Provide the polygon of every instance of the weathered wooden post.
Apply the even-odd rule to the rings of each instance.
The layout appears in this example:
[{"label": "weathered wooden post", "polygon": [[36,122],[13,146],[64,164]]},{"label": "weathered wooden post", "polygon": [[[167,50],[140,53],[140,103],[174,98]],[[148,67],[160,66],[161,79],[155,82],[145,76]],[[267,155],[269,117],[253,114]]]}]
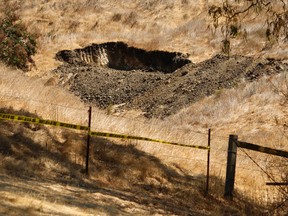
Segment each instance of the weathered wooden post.
[{"label": "weathered wooden post", "polygon": [[233,194],[235,178],[236,160],[237,152],[237,148],[238,136],[236,135],[229,135],[229,141],[228,152],[227,163],[226,176],[225,187],[225,191],[224,195],[225,199],[232,200],[233,198]]},{"label": "weathered wooden post", "polygon": [[207,168],[206,181],[206,185],[205,196],[207,196],[209,191],[209,183],[210,167],[210,152],[211,136],[211,129],[209,129],[208,132],[208,146],[207,161]]},{"label": "weathered wooden post", "polygon": [[89,154],[90,146],[90,139],[91,135],[90,137],[91,125],[91,120],[92,112],[92,108],[90,105],[88,112],[88,119],[89,117],[88,124],[88,135],[87,140],[86,155],[86,165],[85,172],[87,176],[89,173],[89,156],[90,152]]}]

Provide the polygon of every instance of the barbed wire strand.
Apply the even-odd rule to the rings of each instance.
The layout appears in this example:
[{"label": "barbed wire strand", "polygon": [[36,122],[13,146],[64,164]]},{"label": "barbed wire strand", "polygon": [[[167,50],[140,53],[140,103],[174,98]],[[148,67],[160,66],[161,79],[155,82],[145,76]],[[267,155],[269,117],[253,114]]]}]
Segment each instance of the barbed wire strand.
[{"label": "barbed wire strand", "polygon": [[[269,179],[275,183],[276,183],[276,180],[265,170],[249,155],[246,151],[241,148],[240,149],[241,151],[245,153],[250,160],[259,168],[261,169],[261,171],[265,173]],[[286,189],[282,189],[284,188],[280,186],[276,186],[277,189],[281,194],[285,196],[286,195],[285,190]]]},{"label": "barbed wire strand", "polygon": [[[52,106],[67,108],[76,110],[81,111],[87,111],[85,108],[87,108],[91,105],[83,105],[86,107],[84,108],[80,108],[71,106],[58,104],[39,100],[26,98],[17,96],[5,95],[2,94],[1,97],[7,97],[10,99],[15,99],[24,101],[29,102],[36,102]],[[144,123],[145,124],[157,126],[159,127],[159,124],[155,124],[154,122],[147,122],[147,120],[142,120],[129,118],[122,116],[118,116],[112,115],[109,117],[118,118],[119,118],[131,121]],[[204,132],[192,130],[189,127],[189,132],[203,135],[207,135],[208,133],[208,132]],[[228,140],[228,136],[224,136],[213,134],[213,137],[224,138]],[[93,110],[93,113],[101,114],[102,115],[106,115],[104,114],[106,113]],[[180,128],[179,128],[179,130],[184,130]],[[165,124],[164,120],[163,123],[164,124]],[[175,130],[175,128],[172,129]],[[151,121],[153,121],[152,119]],[[208,131],[208,129],[206,130]]]},{"label": "barbed wire strand", "polygon": [[[31,99],[29,99],[29,102],[32,102],[31,101],[40,103],[45,104],[54,105],[52,106],[67,108],[82,111],[86,111],[86,109],[82,108],[78,108],[66,105],[62,105],[54,103],[50,103],[39,100]],[[257,163],[248,153],[240,148],[244,153],[245,155],[240,155],[243,156],[247,156],[260,170],[266,174],[269,179],[270,179],[274,182],[276,182],[274,178]],[[19,97],[4,95],[2,95],[1,98],[4,97],[9,97],[9,99],[14,99],[27,101],[28,103],[28,98]],[[195,131],[189,129],[190,133],[194,133],[203,135],[207,135],[207,132]],[[228,136],[222,136],[214,134],[213,134],[212,138],[215,137],[228,139]],[[118,118],[126,119],[131,121],[132,119],[126,117],[120,116],[113,116],[115,119],[115,117]],[[147,121],[133,119],[133,121],[141,122],[147,124]],[[280,185],[278,189],[278,187],[276,187],[280,193],[283,193],[283,189]],[[226,150],[219,149],[215,150],[214,148],[213,151],[222,151],[224,152]],[[155,123],[151,122],[149,122],[149,125],[155,125]],[[105,114],[95,111],[94,112],[94,113],[103,114]],[[267,164],[267,160],[263,162],[266,162]],[[178,129],[181,130],[181,128]],[[87,107],[88,109],[88,104]],[[184,159],[186,158],[181,158]],[[190,159],[185,159],[188,160]],[[242,167],[237,167],[240,168]]]},{"label": "barbed wire strand", "polygon": [[[66,105],[64,105],[48,102],[50,103],[44,101],[33,99],[26,98],[17,96],[3,95],[1,95],[1,97],[4,96],[4,97],[8,97],[10,99],[8,100],[16,99],[28,102],[35,102],[44,104],[49,105],[53,105],[59,107],[74,109],[76,110],[87,111],[86,109],[83,108],[78,108]],[[87,110],[88,108],[89,107],[87,104]],[[84,107],[86,108],[86,106]]]}]

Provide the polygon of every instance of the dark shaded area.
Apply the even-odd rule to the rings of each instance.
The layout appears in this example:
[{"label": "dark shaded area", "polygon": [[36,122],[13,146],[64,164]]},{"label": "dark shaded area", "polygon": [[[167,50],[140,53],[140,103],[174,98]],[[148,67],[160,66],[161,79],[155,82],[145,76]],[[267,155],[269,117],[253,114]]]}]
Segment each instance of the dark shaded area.
[{"label": "dark shaded area", "polygon": [[[151,214],[157,214],[159,208],[168,214],[183,215],[209,215],[216,210],[221,213],[229,215],[234,214],[239,215],[247,213],[255,215],[261,213],[260,207],[252,203],[242,201],[236,206],[232,203],[224,201],[216,196],[222,197],[222,193],[204,198],[204,191],[205,185],[204,176],[192,176],[174,167],[167,166],[157,158],[136,148],[136,144],[130,143],[119,144],[110,140],[94,137],[91,141],[90,178],[86,178],[82,161],[74,159],[74,155],[84,161],[85,155],[85,135],[76,133],[72,130],[63,130],[61,134],[68,139],[61,143],[49,131],[48,127],[42,126],[36,131],[29,128],[26,124],[0,120],[0,146],[4,145],[0,150],[0,158],[4,158],[1,165],[4,174],[24,181],[28,181],[35,185],[42,183],[60,184],[73,186],[90,193],[100,193],[116,197],[123,200],[132,201],[151,209]],[[57,196],[45,195],[47,201],[87,208],[93,210],[96,204],[80,196],[76,199],[67,195]],[[48,188],[36,187],[31,187],[14,189],[20,192],[43,196]],[[33,138],[38,132],[52,140],[48,148],[37,142]],[[224,184],[216,177],[210,181],[218,186]],[[46,161],[54,161],[57,166],[46,167]],[[7,189],[7,184],[2,182],[0,188]],[[117,214],[126,213],[119,207]],[[105,210],[107,206],[97,205],[97,207]],[[11,135],[5,135],[6,131],[11,131]],[[73,157],[68,155],[69,150]],[[78,141],[74,144],[70,144],[74,141]],[[220,191],[224,190],[220,186]]]},{"label": "dark shaded area", "polygon": [[146,50],[133,47],[130,47],[126,44],[122,42],[107,42],[109,43],[97,44],[93,44],[89,46],[82,49],[69,50],[65,50],[61,51],[56,54],[56,59],[70,64],[87,65],[85,64],[98,65],[106,65],[111,68],[119,70],[135,70],[156,71],[160,71],[166,73],[172,73],[177,69],[191,62],[188,58],[189,56],[188,54],[184,54],[177,52],[153,51],[146,51]]}]

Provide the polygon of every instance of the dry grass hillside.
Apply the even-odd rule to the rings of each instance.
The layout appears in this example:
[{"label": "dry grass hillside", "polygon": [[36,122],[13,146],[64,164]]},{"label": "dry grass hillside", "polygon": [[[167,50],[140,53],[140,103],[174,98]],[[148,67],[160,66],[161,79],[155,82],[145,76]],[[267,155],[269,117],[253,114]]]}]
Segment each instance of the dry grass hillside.
[{"label": "dry grass hillside", "polygon": [[[257,203],[248,197],[239,194],[232,205],[215,192],[221,181],[217,176],[212,176],[214,193],[208,197],[204,197],[205,182],[202,174],[192,174],[174,163],[174,167],[138,148],[139,146],[132,143],[119,143],[100,138],[93,138],[92,142],[89,178],[84,175],[85,146],[83,142],[84,135],[68,130],[57,130],[44,126],[38,126],[0,121],[0,139],[1,143],[0,154],[1,163],[0,168],[0,196],[2,201],[0,205],[0,213],[5,215],[89,215],[189,215],[260,214],[264,212]],[[24,111],[1,109],[1,112],[12,112],[21,115],[32,115]]]},{"label": "dry grass hillside", "polygon": [[[198,62],[213,56],[221,50],[220,46],[223,36],[220,30],[214,31],[211,26],[211,19],[208,15],[208,8],[213,4],[221,4],[220,0],[215,1],[203,0],[178,0],[174,1],[148,0],[142,1],[136,0],[98,1],[82,0],[70,0],[64,2],[60,0],[44,1],[32,0],[26,1],[10,0],[1,3],[1,9],[9,5],[18,13],[27,25],[29,30],[39,35],[39,47],[38,54],[34,57],[39,71],[47,71],[59,64],[53,60],[56,52],[63,49],[72,49],[86,46],[92,43],[99,43],[111,41],[123,41],[131,45],[149,50],[153,50],[157,49],[171,51],[179,51],[183,53],[189,53],[190,57],[193,62]],[[263,24],[264,17],[251,15],[247,16],[247,21],[243,24],[249,34],[247,41],[240,39],[233,42],[233,53],[248,55],[268,56],[287,59],[287,43],[278,43],[274,48],[267,50],[262,50],[265,46],[265,23]]]},{"label": "dry grass hillside", "polygon": [[[107,215],[260,215],[266,210],[273,214],[287,214],[287,188],[269,187],[264,184],[271,181],[287,181],[287,161],[279,158],[248,151],[239,150],[235,186],[237,191],[236,200],[231,202],[222,199],[226,165],[228,134],[238,134],[239,140],[288,151],[288,73],[287,69],[280,73],[262,77],[251,82],[243,80],[231,89],[220,89],[213,95],[200,100],[172,115],[163,119],[146,119],[138,109],[117,113],[117,107],[112,106],[103,111],[93,106],[92,121],[92,130],[142,136],[193,145],[207,146],[207,135],[208,127],[212,129],[210,197],[204,198],[207,152],[203,150],[166,145],[148,142],[93,138],[91,178],[83,178],[83,172],[86,136],[73,131],[50,127],[0,121],[0,198],[5,201],[0,204],[0,214],[9,215]],[[55,60],[55,54],[64,49],[82,48],[92,43],[100,43],[112,41],[123,41],[130,45],[148,50],[162,50],[189,53],[191,62],[200,62],[211,57],[220,52],[220,44],[223,38],[220,31],[213,32],[210,26],[211,21],[207,14],[208,6],[221,1],[199,0],[121,0],[117,1],[95,0],[50,0],[8,0],[0,2],[1,15],[9,7],[14,9],[27,26],[28,30],[38,35],[38,52],[33,58],[38,66],[28,73],[0,64],[0,104],[1,112],[9,112],[83,125],[87,125],[88,105],[67,90],[57,85],[57,81],[51,71],[62,63]],[[241,39],[233,41],[232,53],[252,56],[277,58],[287,63],[288,45],[282,42],[269,49],[264,49],[266,41],[264,36],[265,30],[262,24],[263,17],[250,14],[251,18],[245,24],[249,34],[247,41]]]}]

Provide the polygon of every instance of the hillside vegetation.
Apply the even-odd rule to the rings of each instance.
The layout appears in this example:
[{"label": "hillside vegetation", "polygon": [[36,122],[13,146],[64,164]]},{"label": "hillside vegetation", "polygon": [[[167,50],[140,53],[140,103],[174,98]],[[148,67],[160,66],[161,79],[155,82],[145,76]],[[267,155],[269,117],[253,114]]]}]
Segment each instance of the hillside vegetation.
[{"label": "hillside vegetation", "polygon": [[[89,179],[84,174],[83,163],[85,156],[85,147],[83,143],[83,134],[77,134],[68,130],[56,130],[42,126],[37,126],[7,122],[1,122],[0,139],[1,143],[0,156],[1,164],[0,168],[1,172],[0,178],[1,186],[0,196],[2,200],[0,207],[0,213],[7,215],[27,214],[32,215],[50,214],[57,215],[67,214],[80,215],[109,215],[113,214],[128,215],[153,215],[157,214],[164,215],[211,215],[212,211],[218,215],[227,214],[257,214],[262,211],[258,206],[238,198],[237,205],[233,206],[218,196],[206,198],[203,195],[204,182],[199,180],[202,176],[181,173],[180,168],[168,166],[155,157],[140,150],[129,144],[118,144],[108,140],[97,138],[92,140],[93,146],[91,155]],[[15,113],[23,115],[30,115],[21,111]],[[11,110],[0,110],[8,112],[14,112]],[[220,183],[216,176],[214,181]]]},{"label": "hillside vegetation", "polygon": [[[30,32],[35,33],[40,36],[39,41],[39,52],[34,58],[39,69],[46,71],[58,65],[53,59],[56,52],[63,49],[71,49],[84,47],[92,43],[99,43],[113,41],[123,41],[131,45],[148,50],[157,50],[178,51],[184,53],[190,53],[190,57],[193,62],[199,62],[211,57],[216,54],[221,50],[221,43],[223,36],[219,29],[214,33],[212,22],[212,18],[208,16],[209,5],[221,5],[221,0],[213,1],[202,0],[188,1],[179,0],[173,1],[149,0],[145,1],[133,0],[108,1],[102,0],[93,1],[87,0],[71,0],[63,2],[58,0],[46,1],[31,0],[22,2],[15,0],[10,0],[1,3],[1,8],[5,8],[10,4],[13,9],[17,11]],[[265,27],[263,21],[265,18],[263,14],[257,15],[250,13],[243,24],[248,34],[247,41],[240,38],[233,41],[231,54],[255,55],[287,59],[287,43],[280,42],[270,49],[264,49],[266,41],[265,34]]]},{"label": "hillside vegetation", "polygon": [[[223,200],[228,138],[229,134],[237,134],[240,140],[260,145],[288,151],[288,105],[288,43],[280,40],[271,47],[266,44],[264,14],[248,13],[243,24],[248,34],[246,40],[240,37],[232,40],[230,57],[220,55],[223,36],[220,29],[214,29],[212,21],[207,12],[212,4],[221,5],[221,1],[193,0],[128,0],[98,0],[94,1],[88,0],[32,0],[26,1],[8,0],[0,2],[0,18],[5,17],[5,11],[13,9],[19,18],[21,25],[27,27],[27,32],[37,37],[37,49],[30,53],[36,66],[25,72],[0,63],[0,111],[83,125],[88,125],[88,106],[92,105],[92,130],[147,137],[185,144],[207,146],[207,128],[212,129],[211,150],[211,176],[209,197],[204,197],[207,151],[148,142],[93,137],[91,144],[91,174],[85,178],[84,171],[86,144],[86,134],[67,129],[4,121],[0,120],[0,198],[5,201],[0,204],[0,214],[11,215],[29,214],[78,215],[239,215],[287,214],[287,188],[266,186],[266,182],[277,181],[287,181],[287,160],[254,152],[239,150],[237,163],[234,201]],[[149,68],[141,69],[141,64],[134,59],[138,67],[127,70],[110,68],[109,64],[93,65],[89,45],[120,41],[138,49],[173,52],[189,54],[189,59],[182,68],[166,73]],[[87,61],[75,63],[57,61],[56,54],[65,50],[71,52],[87,48],[88,52],[83,56]]]}]

